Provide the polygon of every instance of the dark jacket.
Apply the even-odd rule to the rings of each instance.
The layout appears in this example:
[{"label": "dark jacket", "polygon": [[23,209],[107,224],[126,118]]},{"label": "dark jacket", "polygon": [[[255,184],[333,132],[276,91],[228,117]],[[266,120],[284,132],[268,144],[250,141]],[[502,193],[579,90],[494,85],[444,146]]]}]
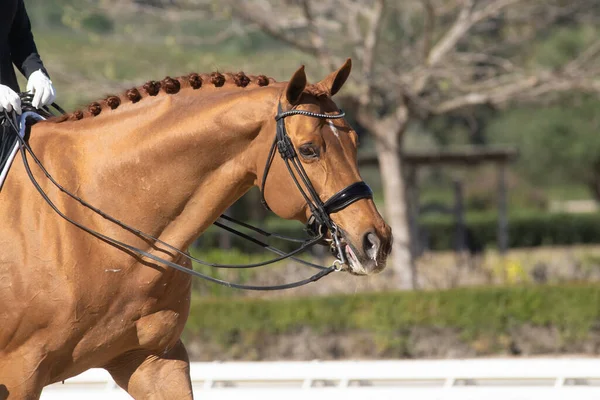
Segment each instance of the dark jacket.
[{"label": "dark jacket", "polygon": [[41,69],[47,76],[47,72],[44,67],[37,50],[31,30],[31,26],[29,18],[27,14],[23,0],[0,0],[0,84],[7,85],[17,92],[19,92],[18,84],[13,64],[18,68],[21,73],[27,78],[36,70]]}]

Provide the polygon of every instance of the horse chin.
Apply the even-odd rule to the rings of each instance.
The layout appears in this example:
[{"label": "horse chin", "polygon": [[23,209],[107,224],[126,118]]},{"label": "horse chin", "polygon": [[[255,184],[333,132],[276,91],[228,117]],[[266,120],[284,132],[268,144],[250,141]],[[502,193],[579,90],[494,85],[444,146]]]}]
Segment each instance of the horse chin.
[{"label": "horse chin", "polygon": [[345,244],[344,249],[345,254],[348,261],[348,267],[347,272],[353,275],[362,276],[366,276],[376,274],[382,271],[385,267],[385,262],[380,260],[357,256],[357,252],[353,248],[351,245]]}]

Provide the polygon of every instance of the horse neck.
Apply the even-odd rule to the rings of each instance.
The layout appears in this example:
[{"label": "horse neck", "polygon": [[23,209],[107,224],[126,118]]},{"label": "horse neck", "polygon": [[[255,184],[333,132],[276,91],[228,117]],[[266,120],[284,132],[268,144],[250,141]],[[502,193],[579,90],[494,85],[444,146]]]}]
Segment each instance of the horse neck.
[{"label": "horse neck", "polygon": [[79,154],[72,162],[72,168],[86,183],[80,182],[79,193],[100,208],[125,222],[184,249],[252,186],[256,178],[256,158],[268,152],[268,141],[260,139],[266,121],[272,119],[278,92],[272,87],[251,90],[215,91],[213,95],[199,96],[190,90],[174,95],[161,95],[141,101],[146,103],[144,107],[132,104],[87,120],[57,124],[52,129],[55,135],[68,135],[73,149]]}]

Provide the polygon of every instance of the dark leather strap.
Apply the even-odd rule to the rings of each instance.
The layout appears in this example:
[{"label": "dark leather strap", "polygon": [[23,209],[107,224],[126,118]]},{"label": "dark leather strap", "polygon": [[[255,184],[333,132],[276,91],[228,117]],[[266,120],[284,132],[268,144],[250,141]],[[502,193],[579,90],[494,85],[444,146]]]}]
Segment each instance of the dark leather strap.
[{"label": "dark leather strap", "polygon": [[373,197],[373,193],[369,186],[364,181],[360,181],[352,184],[330,197],[324,204],[325,211],[330,214],[340,211],[355,202],[361,199]]}]

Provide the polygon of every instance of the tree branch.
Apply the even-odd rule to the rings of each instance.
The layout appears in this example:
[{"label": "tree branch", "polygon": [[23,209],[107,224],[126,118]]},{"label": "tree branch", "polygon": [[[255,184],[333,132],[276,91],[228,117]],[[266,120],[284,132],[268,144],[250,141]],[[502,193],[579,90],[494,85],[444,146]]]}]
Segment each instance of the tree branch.
[{"label": "tree branch", "polygon": [[412,86],[412,90],[417,93],[422,91],[425,87],[430,77],[428,70],[433,67],[437,66],[457,44],[469,31],[474,25],[486,19],[498,14],[501,10],[513,4],[520,2],[525,0],[497,0],[489,4],[480,10],[475,11],[476,0],[464,0],[462,7],[455,21],[451,27],[429,52],[426,56],[425,61],[425,70],[421,70],[418,74]]},{"label": "tree branch", "polygon": [[429,67],[435,66],[456,44],[468,31],[473,24],[471,16],[475,5],[475,0],[465,0],[456,20],[453,25],[431,50],[429,54],[427,55],[425,65]]},{"label": "tree branch", "polygon": [[380,23],[385,4],[385,0],[377,0],[373,9],[369,14],[369,25],[366,33],[362,50],[362,76],[366,83],[366,87],[361,96],[360,101],[363,104],[368,104],[371,93],[373,89],[373,78],[372,74],[373,70],[375,56],[374,55],[375,50],[378,40],[379,33],[381,28]]},{"label": "tree branch", "polygon": [[359,123],[363,126],[370,127],[369,132],[374,136],[377,141],[381,142],[387,147],[399,152],[401,144],[401,138],[406,129],[410,117],[408,106],[402,103],[391,112],[382,118],[376,117],[374,113],[370,112],[364,107],[359,107],[356,117]]},{"label": "tree branch", "polygon": [[600,40],[598,40],[592,44],[584,51],[577,58],[566,65],[565,70],[568,73],[575,73],[582,68],[596,57],[600,55]]},{"label": "tree branch", "polygon": [[278,18],[272,18],[272,13],[265,10],[257,10],[258,7],[257,4],[252,4],[257,7],[251,7],[250,1],[239,2],[232,0],[226,0],[231,6],[232,14],[241,20],[255,24],[262,30],[274,38],[279,40],[292,46],[299,50],[319,58],[319,49],[313,45],[308,45],[296,36],[290,34],[289,29],[287,30],[276,22]]},{"label": "tree branch", "polygon": [[309,0],[302,0],[302,6],[303,12],[308,24],[309,37],[310,37],[313,47],[317,53],[317,57],[323,66],[328,69],[334,69],[335,67],[331,54],[325,49],[324,44],[323,34],[316,23],[315,17]]},{"label": "tree branch", "polygon": [[475,24],[498,14],[504,9],[514,4],[525,1],[526,0],[497,0],[480,10],[473,13],[471,20],[471,26]]},{"label": "tree branch", "polygon": [[513,72],[518,69],[513,62],[505,58],[484,53],[479,53],[457,52],[454,57],[458,60],[460,64],[465,65],[483,64],[492,65],[497,67],[505,72]]},{"label": "tree branch", "polygon": [[427,59],[430,53],[432,45],[433,36],[435,29],[435,10],[431,0],[422,0],[423,7],[425,12],[424,15],[423,47],[423,59]]},{"label": "tree branch", "polygon": [[462,96],[458,96],[442,102],[436,106],[429,106],[429,111],[436,115],[447,113],[465,107],[477,105],[488,104],[500,105],[512,101],[535,100],[546,94],[551,93],[570,91],[576,91],[592,93],[600,93],[600,80],[585,76],[577,77],[572,77],[563,75],[547,74],[539,74],[541,75],[524,77],[507,84],[502,85],[489,90],[474,91]]}]

